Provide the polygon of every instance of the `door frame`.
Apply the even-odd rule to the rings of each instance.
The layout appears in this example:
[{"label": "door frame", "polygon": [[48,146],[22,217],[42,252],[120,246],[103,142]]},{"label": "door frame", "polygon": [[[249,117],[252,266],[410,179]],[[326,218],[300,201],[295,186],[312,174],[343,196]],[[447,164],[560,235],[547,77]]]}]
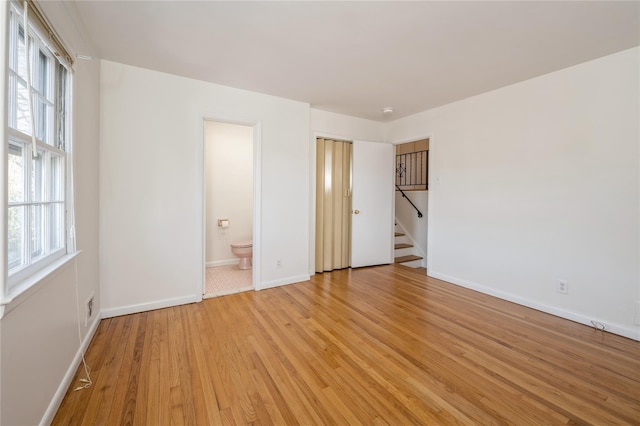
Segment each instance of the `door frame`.
[{"label": "door frame", "polygon": [[206,288],[206,240],[205,235],[207,222],[206,207],[206,122],[215,122],[253,127],[253,217],[252,222],[253,226],[252,285],[254,290],[261,290],[261,200],[261,168],[262,124],[260,120],[254,120],[239,118],[231,118],[227,116],[212,114],[203,114],[200,118],[201,141],[197,155],[198,181],[198,187],[200,207],[200,228],[199,226],[201,279],[197,286],[201,301]]}]

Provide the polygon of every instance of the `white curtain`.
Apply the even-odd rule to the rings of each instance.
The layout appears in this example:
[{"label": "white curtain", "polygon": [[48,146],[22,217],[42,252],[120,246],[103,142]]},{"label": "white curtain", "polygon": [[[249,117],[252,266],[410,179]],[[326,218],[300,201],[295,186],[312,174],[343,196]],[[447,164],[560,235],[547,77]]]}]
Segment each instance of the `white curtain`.
[{"label": "white curtain", "polygon": [[329,271],[349,267],[351,250],[351,173],[352,143],[348,142],[321,138],[317,138],[316,199],[316,255],[315,264],[316,272]]}]

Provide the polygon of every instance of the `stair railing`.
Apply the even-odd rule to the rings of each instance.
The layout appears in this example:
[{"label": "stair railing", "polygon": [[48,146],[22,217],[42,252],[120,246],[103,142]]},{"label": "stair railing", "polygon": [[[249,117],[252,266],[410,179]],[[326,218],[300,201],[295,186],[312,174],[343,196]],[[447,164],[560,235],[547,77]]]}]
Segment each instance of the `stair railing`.
[{"label": "stair railing", "polygon": [[412,202],[401,188],[396,183],[396,188],[400,191],[403,197],[407,199],[407,200],[413,207],[416,211],[418,216],[418,218],[422,218],[423,216],[422,212],[418,209],[416,205]]}]

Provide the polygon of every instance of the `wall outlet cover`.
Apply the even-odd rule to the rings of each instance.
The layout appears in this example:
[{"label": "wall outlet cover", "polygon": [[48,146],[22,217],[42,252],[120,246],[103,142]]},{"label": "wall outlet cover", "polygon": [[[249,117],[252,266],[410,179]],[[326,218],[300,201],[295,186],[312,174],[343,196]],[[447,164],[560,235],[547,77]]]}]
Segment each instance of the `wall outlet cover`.
[{"label": "wall outlet cover", "polygon": [[557,292],[561,294],[568,294],[569,291],[568,282],[567,280],[560,280],[560,278],[557,282]]},{"label": "wall outlet cover", "polygon": [[93,317],[95,305],[94,307],[94,295],[92,292],[91,294],[87,299],[85,305],[85,328],[88,324],[90,319]]}]

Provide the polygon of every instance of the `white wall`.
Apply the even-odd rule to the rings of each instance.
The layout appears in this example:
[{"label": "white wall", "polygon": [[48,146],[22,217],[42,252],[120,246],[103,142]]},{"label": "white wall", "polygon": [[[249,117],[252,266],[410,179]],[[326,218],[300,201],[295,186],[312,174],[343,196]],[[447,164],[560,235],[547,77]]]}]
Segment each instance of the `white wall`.
[{"label": "white wall", "polygon": [[[206,198],[206,258],[207,266],[236,263],[239,259],[232,254],[230,244],[253,239],[253,127],[212,121],[207,121],[205,130],[206,134],[206,180],[205,184]],[[228,228],[218,227],[218,219],[228,219],[231,224]]]},{"label": "white wall", "polygon": [[311,138],[314,145],[316,136],[332,137],[345,140],[358,140],[374,142],[386,142],[385,135],[386,124],[381,122],[374,121],[338,114],[312,108],[310,111],[310,120]]},{"label": "white wall", "polygon": [[[259,218],[261,247],[257,247],[260,281],[254,283],[258,289],[308,279],[308,190],[309,184],[308,157],[309,105],[301,103],[111,62],[102,61],[101,92],[100,198],[101,204],[101,292],[104,315],[109,316],[200,300],[202,296],[204,235],[203,214],[204,118],[243,123],[260,123],[261,211]],[[282,268],[276,268],[277,259],[282,259]]]},{"label": "white wall", "polygon": [[[406,140],[416,135],[431,135],[429,258],[429,275],[483,291],[581,322],[601,321],[613,332],[640,339],[640,328],[634,324],[634,301],[640,300],[639,243],[639,48],[634,48],[390,123],[388,136],[390,140]],[[569,295],[556,293],[557,279],[569,280]]]},{"label": "white wall", "polygon": [[[76,293],[76,284],[83,317],[85,299],[94,292],[96,313],[100,311],[98,272],[98,199],[99,77],[99,61],[79,61],[74,65],[73,128],[73,145],[75,170],[76,226],[77,248],[82,251],[77,258],[61,268],[42,282],[35,293],[5,315],[0,321],[1,368],[1,404],[0,425],[30,425],[50,422],[77,368],[80,343],[78,335]],[[68,13],[47,15],[72,52],[84,41],[79,37]],[[88,344],[100,317],[96,316],[86,327],[82,318],[80,328],[83,344]],[[0,31],[4,32],[5,20],[0,18]],[[6,116],[3,102],[0,115]],[[5,8],[8,3],[3,1],[0,7]]]}]

